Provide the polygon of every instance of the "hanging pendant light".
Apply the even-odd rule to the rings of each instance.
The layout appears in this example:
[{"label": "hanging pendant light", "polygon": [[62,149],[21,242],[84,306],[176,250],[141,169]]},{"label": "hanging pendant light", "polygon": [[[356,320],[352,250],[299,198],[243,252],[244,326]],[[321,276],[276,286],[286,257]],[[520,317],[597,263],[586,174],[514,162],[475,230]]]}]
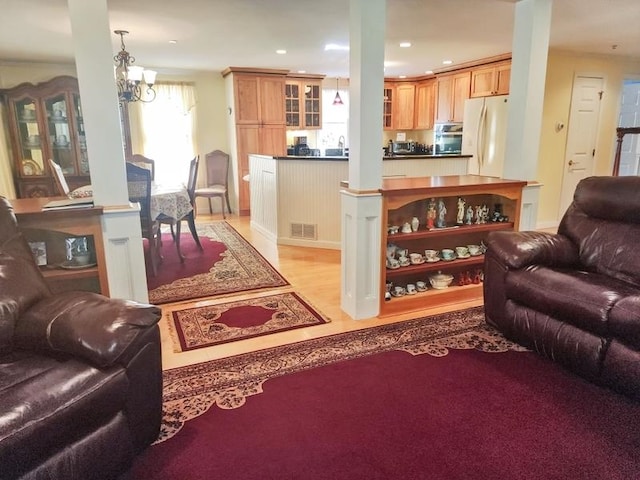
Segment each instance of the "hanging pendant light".
[{"label": "hanging pendant light", "polygon": [[336,78],[336,94],[332,104],[334,106],[344,105],[344,103],[341,98],[339,94],[339,78]]},{"label": "hanging pendant light", "polygon": [[[114,57],[115,65],[116,80],[118,91],[118,95],[120,103],[127,102],[134,102],[139,101],[147,103],[155,99],[156,93],[153,87],[155,82],[156,72],[139,66],[133,65],[135,58],[126,49],[124,42],[124,36],[130,32],[123,30],[116,30],[113,32],[121,37],[121,51]],[[143,98],[143,89],[146,85],[146,98]]]}]

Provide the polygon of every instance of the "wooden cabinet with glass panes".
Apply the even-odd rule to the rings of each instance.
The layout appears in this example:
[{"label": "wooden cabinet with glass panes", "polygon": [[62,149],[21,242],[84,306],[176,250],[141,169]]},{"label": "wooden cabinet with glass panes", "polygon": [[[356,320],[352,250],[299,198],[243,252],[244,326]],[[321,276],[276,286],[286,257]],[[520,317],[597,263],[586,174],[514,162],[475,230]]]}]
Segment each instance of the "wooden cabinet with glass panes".
[{"label": "wooden cabinet with glass panes", "polygon": [[[19,198],[54,196],[59,195],[48,160],[51,159],[60,165],[70,188],[73,189],[90,183],[90,174],[81,102],[76,78],[68,76],[61,76],[39,84],[23,83],[13,88],[2,91],[7,108],[9,131],[17,192]],[[128,128],[124,132],[128,146]]]},{"label": "wooden cabinet with glass panes", "polygon": [[285,86],[285,107],[286,125],[287,129],[320,129],[322,126],[322,81],[324,75],[299,74],[294,76],[287,76]]},{"label": "wooden cabinet with glass panes", "polygon": [[394,85],[390,83],[385,83],[383,93],[383,130],[390,130],[394,128],[393,117],[393,105],[395,89]]}]

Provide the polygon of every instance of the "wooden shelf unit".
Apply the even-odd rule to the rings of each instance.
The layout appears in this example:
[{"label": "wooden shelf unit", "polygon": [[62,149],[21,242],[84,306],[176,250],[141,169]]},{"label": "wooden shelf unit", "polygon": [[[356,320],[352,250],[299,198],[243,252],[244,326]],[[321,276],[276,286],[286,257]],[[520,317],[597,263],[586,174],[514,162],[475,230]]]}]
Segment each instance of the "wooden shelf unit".
[{"label": "wooden shelf unit", "polygon": [[[528,182],[473,175],[384,179],[381,191],[383,196],[380,289],[380,317],[422,310],[427,306],[431,307],[482,299],[482,283],[457,286],[457,274],[464,272],[476,273],[482,270],[484,259],[483,255],[448,261],[444,260],[390,269],[386,267],[387,244],[392,243],[411,252],[424,253],[425,248],[438,250],[471,244],[480,244],[490,231],[515,231],[519,224],[523,186]],[[483,205],[493,207],[499,203],[502,208],[503,215],[508,216],[508,221],[455,226],[457,197],[463,197],[468,205]],[[431,198],[444,200],[447,210],[446,220],[448,228],[435,228],[430,230],[426,228],[426,212]],[[403,286],[420,280],[425,281],[429,287],[428,291],[394,298],[385,302],[386,282]],[[455,275],[450,287],[440,290],[431,289],[428,276],[441,272]],[[409,222],[414,215],[421,221],[417,232],[388,234],[388,226],[395,225],[401,226],[405,222]]]},{"label": "wooden shelf unit", "polygon": [[[86,290],[109,296],[109,292],[101,223],[102,207],[43,211],[42,206],[54,198],[40,198],[16,199],[11,201],[20,229],[28,242],[44,242],[46,246],[47,264],[40,267],[43,275],[53,292],[73,290]],[[87,237],[95,264],[97,265],[79,269],[63,269],[59,265],[66,260],[65,237]]]}]

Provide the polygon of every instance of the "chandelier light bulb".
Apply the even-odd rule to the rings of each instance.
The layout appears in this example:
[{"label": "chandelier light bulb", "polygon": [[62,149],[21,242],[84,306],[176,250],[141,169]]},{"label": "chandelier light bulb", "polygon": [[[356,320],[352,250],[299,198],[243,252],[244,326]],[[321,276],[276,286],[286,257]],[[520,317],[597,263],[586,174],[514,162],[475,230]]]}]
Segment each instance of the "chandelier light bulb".
[{"label": "chandelier light bulb", "polygon": [[[130,32],[123,30],[115,30],[114,33],[121,36],[121,50],[114,57],[119,102],[133,102],[137,101],[150,102],[154,100],[156,96],[156,91],[152,88],[155,82],[156,72],[151,70],[145,70],[142,66],[134,65],[135,59],[126,49],[124,42],[124,36]],[[143,79],[146,93],[146,98],[142,98]]]}]

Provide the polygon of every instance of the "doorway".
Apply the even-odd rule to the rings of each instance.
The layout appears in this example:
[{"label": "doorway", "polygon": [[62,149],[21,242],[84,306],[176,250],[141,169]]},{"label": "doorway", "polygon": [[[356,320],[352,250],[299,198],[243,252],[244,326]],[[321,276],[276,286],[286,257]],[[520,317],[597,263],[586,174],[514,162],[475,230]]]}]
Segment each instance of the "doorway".
[{"label": "doorway", "polygon": [[573,195],[579,181],[593,174],[595,150],[604,80],[602,76],[577,74],[574,78],[567,135],[567,140],[565,152],[559,216],[560,219],[573,200]]},{"label": "doorway", "polygon": [[[618,127],[640,127],[640,78],[626,78],[623,83]],[[623,139],[620,157],[619,176],[635,176],[640,175],[640,143],[638,135],[626,135]]]}]

